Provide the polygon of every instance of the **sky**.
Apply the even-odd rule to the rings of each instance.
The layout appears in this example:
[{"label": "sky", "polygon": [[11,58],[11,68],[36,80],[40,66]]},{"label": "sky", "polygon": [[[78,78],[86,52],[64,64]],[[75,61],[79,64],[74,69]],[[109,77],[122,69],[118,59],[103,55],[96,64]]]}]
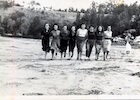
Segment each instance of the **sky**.
[{"label": "sky", "polygon": [[[89,8],[92,2],[94,1],[98,3],[103,3],[109,1],[107,0],[34,0],[34,1],[38,2],[43,6],[47,7],[51,7],[51,5],[53,9],[59,9],[59,8],[63,9],[71,7],[81,9],[85,9]],[[124,0],[124,1],[126,4],[130,4],[135,2],[138,1],[139,5],[140,4],[140,0]],[[24,1],[26,3],[28,3],[33,0],[16,0],[15,1],[16,3],[20,3],[20,4]]]}]

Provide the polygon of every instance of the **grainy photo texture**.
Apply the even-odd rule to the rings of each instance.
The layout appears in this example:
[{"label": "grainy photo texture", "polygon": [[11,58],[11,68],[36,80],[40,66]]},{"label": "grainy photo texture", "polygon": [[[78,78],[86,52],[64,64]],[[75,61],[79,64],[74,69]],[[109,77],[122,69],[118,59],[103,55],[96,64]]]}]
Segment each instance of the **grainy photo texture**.
[{"label": "grainy photo texture", "polygon": [[75,95],[76,96],[82,95],[86,96],[109,95],[111,96],[116,95],[140,95],[140,24],[140,0],[0,0],[0,96],[50,96],[55,95],[60,96],[64,95],[69,96]]}]

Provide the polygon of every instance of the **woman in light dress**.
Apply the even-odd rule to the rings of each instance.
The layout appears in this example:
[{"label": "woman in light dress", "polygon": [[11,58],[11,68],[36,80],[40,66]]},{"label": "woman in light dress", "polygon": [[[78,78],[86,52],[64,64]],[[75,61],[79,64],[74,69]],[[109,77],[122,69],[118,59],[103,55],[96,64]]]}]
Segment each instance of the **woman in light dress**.
[{"label": "woman in light dress", "polygon": [[103,49],[104,53],[104,60],[108,59],[108,55],[110,51],[111,47],[112,39],[112,35],[111,26],[108,26],[106,31],[104,32],[104,36],[103,47],[104,51]]},{"label": "woman in light dress", "polygon": [[57,55],[57,54],[60,50],[60,31],[58,29],[58,25],[56,24],[54,25],[54,29],[55,30],[51,31],[51,36],[52,40],[51,45],[52,59],[54,59],[54,54]]},{"label": "woman in light dress", "polygon": [[76,36],[77,40],[77,60],[82,60],[82,56],[83,48],[84,45],[88,34],[88,29],[87,31],[86,26],[87,25],[83,24],[82,23],[81,28],[78,29],[77,32]]}]

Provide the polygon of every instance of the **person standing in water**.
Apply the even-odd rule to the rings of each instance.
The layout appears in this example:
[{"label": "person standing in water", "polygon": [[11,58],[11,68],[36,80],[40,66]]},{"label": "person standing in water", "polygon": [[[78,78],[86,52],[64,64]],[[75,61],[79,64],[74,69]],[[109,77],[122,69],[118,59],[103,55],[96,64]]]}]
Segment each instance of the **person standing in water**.
[{"label": "person standing in water", "polygon": [[103,38],[104,30],[102,26],[99,26],[98,28],[97,26],[97,30],[95,34],[96,36],[96,40],[95,49],[96,47],[95,56],[96,56],[95,60],[98,60],[101,49],[103,49]]},{"label": "person standing in water", "polygon": [[73,57],[74,53],[75,44],[76,34],[76,30],[75,26],[72,26],[71,29],[69,37],[70,38],[69,43],[69,55],[70,59]]},{"label": "person standing in water", "polygon": [[77,36],[77,60],[80,60],[78,59],[82,60],[82,56],[83,48],[84,45],[88,34],[88,29],[87,31],[86,26],[87,25],[83,24],[82,23],[81,28],[80,27],[77,31],[76,38]]},{"label": "person standing in water", "polygon": [[107,29],[108,30],[104,32],[104,36],[103,47],[104,51],[103,49],[104,53],[104,60],[108,59],[108,55],[110,51],[111,47],[111,42],[112,44],[111,40],[112,42],[112,35],[111,26],[108,26]]},{"label": "person standing in water", "polygon": [[95,46],[95,38],[96,40],[95,30],[93,26],[90,26],[88,33],[88,39],[86,43],[86,58],[87,56],[90,61],[90,57],[94,44]]},{"label": "person standing in water", "polygon": [[54,59],[54,54],[57,55],[57,54],[60,50],[60,31],[58,29],[58,25],[56,24],[54,25],[54,29],[55,30],[51,31],[51,36],[52,40],[51,45],[52,59]]},{"label": "person standing in water", "polygon": [[69,39],[69,34],[70,34],[67,28],[67,26],[64,26],[60,34],[60,48],[61,56],[61,60],[63,57],[63,53],[64,55],[64,59],[66,57],[66,53]]},{"label": "person standing in water", "polygon": [[50,37],[50,33],[49,28],[50,27],[48,23],[45,24],[45,29],[41,32],[42,42],[42,49],[45,53],[45,55],[44,59],[46,59],[47,54],[50,50],[50,44],[49,46],[50,42],[50,39],[49,41]]}]

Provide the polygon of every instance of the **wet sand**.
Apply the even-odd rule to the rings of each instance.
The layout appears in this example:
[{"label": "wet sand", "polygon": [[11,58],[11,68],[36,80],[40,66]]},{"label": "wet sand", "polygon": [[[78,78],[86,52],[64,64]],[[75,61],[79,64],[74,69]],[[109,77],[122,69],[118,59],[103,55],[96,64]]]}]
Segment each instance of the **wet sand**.
[{"label": "wet sand", "polygon": [[111,58],[107,61],[103,61],[101,53],[99,61],[94,61],[94,49],[93,51],[91,61],[76,61],[76,48],[75,50],[75,54],[72,60],[68,60],[66,59],[60,60],[60,55],[54,60],[50,60],[51,56],[50,52],[47,56],[47,60],[44,60],[44,53],[41,48],[41,40],[15,38],[0,37],[0,92],[0,96],[12,95],[16,95],[20,96],[24,95],[26,96],[41,95],[139,95],[140,93],[140,49],[133,49],[130,55],[125,55],[125,46],[112,46],[112,49],[110,55]]}]

